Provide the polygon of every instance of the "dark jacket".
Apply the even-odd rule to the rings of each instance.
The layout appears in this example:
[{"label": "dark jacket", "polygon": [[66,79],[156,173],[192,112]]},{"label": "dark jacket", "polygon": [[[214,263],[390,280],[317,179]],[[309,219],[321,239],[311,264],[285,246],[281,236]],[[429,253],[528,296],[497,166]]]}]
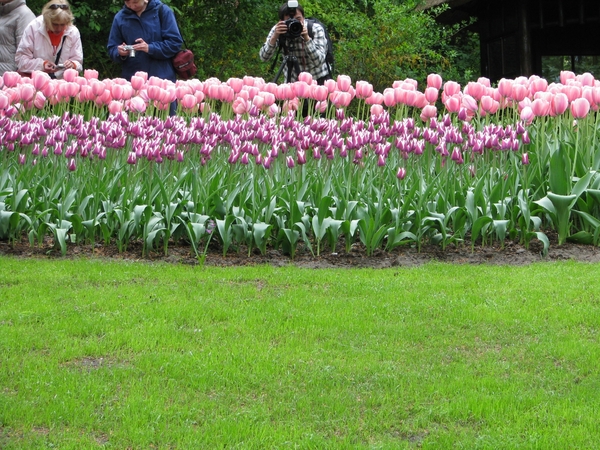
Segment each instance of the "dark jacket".
[{"label": "dark jacket", "polygon": [[[172,81],[176,81],[176,74],[171,63],[171,59],[181,48],[183,41],[179,31],[173,11],[159,0],[150,0],[141,17],[125,6],[115,15],[112,25],[107,47],[110,57],[113,61],[122,65],[122,77],[128,80],[138,71],[147,72],[149,76],[154,76]],[[149,52],[136,52],[135,57],[127,57],[123,60],[118,53],[117,47],[123,44],[134,45],[137,38],[142,38],[149,46]]]}]

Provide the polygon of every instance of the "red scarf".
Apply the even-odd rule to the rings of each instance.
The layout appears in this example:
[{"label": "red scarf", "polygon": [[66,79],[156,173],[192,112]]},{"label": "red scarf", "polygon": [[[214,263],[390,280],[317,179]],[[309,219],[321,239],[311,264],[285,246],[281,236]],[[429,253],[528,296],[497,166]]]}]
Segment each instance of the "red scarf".
[{"label": "red scarf", "polygon": [[59,46],[61,42],[62,38],[64,34],[64,29],[61,33],[57,34],[50,32],[48,32],[49,37],[52,45],[53,47],[53,54],[56,55]]}]

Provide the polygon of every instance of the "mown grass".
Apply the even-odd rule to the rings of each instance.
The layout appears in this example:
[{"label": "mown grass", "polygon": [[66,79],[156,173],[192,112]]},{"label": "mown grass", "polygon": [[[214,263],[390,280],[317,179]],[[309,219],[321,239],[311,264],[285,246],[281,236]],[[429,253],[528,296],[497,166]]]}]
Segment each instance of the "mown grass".
[{"label": "mown grass", "polygon": [[266,266],[225,268],[82,260],[0,259],[0,449],[172,448],[316,448],[320,449],[401,448],[538,448],[542,449],[595,448],[600,440],[600,345],[600,279],[597,265],[569,262],[536,264],[524,267],[429,264],[417,268],[316,270]]}]

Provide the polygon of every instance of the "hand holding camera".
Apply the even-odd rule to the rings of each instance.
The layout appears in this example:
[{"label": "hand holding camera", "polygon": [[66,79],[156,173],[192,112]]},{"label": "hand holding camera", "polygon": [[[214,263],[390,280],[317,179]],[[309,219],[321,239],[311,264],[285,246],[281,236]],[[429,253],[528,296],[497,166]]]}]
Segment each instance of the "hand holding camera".
[{"label": "hand holding camera", "polygon": [[127,56],[131,57],[135,57],[136,52],[133,46],[131,45],[125,45],[121,48],[123,48],[123,51],[127,52]]}]

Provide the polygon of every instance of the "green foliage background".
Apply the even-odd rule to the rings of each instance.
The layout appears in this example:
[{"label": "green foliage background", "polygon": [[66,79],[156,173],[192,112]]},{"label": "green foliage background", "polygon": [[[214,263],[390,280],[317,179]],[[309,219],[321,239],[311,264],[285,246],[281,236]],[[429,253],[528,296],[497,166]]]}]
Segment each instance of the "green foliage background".
[{"label": "green foliage background", "polygon": [[[303,0],[307,17],[317,17],[326,24],[334,42],[336,61],[336,72],[350,75],[353,80],[369,80],[379,92],[392,84],[394,80],[410,77],[422,81],[428,73],[438,72],[448,79],[464,82],[477,75],[479,68],[478,46],[475,37],[462,29],[466,24],[453,27],[439,25],[434,18],[442,11],[440,7],[427,13],[417,9],[422,0]],[[202,80],[211,77],[222,79],[247,75],[264,77],[267,81],[272,80],[271,63],[260,62],[258,51],[275,21],[281,0],[162,0],[175,10],[186,45],[194,51],[199,71],[197,77]],[[72,6],[84,45],[84,67],[98,69],[101,78],[119,76],[119,70],[108,58],[105,48],[113,17],[124,3],[117,0],[71,0]],[[45,0],[29,0],[28,4],[35,14],[40,13]]]}]

